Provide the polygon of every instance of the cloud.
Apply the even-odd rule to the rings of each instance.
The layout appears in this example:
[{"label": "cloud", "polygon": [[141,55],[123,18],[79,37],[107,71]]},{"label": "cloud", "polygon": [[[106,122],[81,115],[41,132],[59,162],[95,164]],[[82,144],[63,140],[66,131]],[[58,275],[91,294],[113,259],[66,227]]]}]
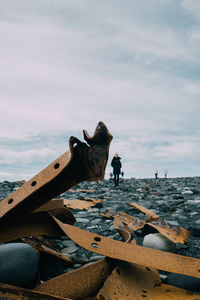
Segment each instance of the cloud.
[{"label": "cloud", "polygon": [[[167,162],[191,162],[193,156],[198,156],[199,118],[198,114],[200,106],[198,97],[199,93],[199,25],[197,21],[199,17],[199,1],[186,1],[158,0],[148,1],[140,0],[132,1],[128,0],[125,6],[122,1],[113,1],[97,3],[89,0],[85,1],[34,1],[34,5],[22,0],[15,2],[2,0],[0,4],[0,26],[1,36],[0,59],[0,100],[1,104],[0,117],[0,141],[3,146],[0,151],[1,164],[9,169],[15,163],[12,172],[19,176],[20,171],[16,171],[22,160],[21,174],[32,174],[39,168],[44,166],[67,148],[67,140],[72,135],[82,139],[82,129],[86,129],[92,136],[98,121],[104,121],[114,138],[111,144],[110,157],[117,151],[122,155],[126,174],[132,177],[132,172],[139,176],[151,176],[155,165],[161,168]],[[184,174],[195,171],[188,163]],[[7,173],[5,168],[2,172]]]},{"label": "cloud", "polygon": [[192,15],[199,19],[200,17],[200,2],[197,0],[182,0],[182,5],[185,10],[191,13],[192,13]]},{"label": "cloud", "polygon": [[12,164],[21,163],[22,165],[26,163],[29,163],[35,160],[36,161],[41,161],[47,159],[54,154],[55,156],[55,151],[52,150],[47,148],[43,148],[41,149],[36,149],[21,151],[18,152],[16,151],[5,149],[0,149],[0,162],[2,165],[5,164],[7,165]]}]

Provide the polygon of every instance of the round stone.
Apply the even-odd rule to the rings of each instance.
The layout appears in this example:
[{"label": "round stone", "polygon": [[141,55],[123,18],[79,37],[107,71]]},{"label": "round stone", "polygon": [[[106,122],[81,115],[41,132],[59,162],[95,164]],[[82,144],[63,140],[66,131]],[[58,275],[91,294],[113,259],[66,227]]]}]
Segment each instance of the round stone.
[{"label": "round stone", "polygon": [[172,252],[174,252],[176,248],[175,244],[170,241],[170,240],[166,238],[162,235],[159,233],[155,233],[153,234],[149,234],[145,236],[143,242],[143,246],[156,249],[163,251]]},{"label": "round stone", "polygon": [[22,243],[9,243],[0,245],[0,282],[7,284],[15,285],[19,286],[24,287],[34,280],[37,274],[38,268],[38,263],[39,263],[37,254],[34,248],[28,244]]}]

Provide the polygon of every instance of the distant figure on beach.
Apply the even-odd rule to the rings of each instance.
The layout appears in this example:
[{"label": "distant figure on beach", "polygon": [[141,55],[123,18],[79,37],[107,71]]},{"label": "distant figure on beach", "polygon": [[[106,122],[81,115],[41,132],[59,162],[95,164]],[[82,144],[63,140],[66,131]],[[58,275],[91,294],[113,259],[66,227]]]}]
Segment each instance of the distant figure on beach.
[{"label": "distant figure on beach", "polygon": [[164,173],[165,178],[167,178],[168,172],[167,168],[166,170],[165,168]]},{"label": "distant figure on beach", "polygon": [[116,153],[111,162],[111,166],[113,167],[114,183],[116,187],[117,186],[119,185],[119,176],[121,172],[121,169],[122,165],[120,160],[122,159],[118,156],[118,153]]},{"label": "distant figure on beach", "polygon": [[122,179],[124,176],[124,172],[122,170],[121,173]]},{"label": "distant figure on beach", "polygon": [[158,177],[158,170],[156,168],[155,173],[155,179],[159,178]]}]

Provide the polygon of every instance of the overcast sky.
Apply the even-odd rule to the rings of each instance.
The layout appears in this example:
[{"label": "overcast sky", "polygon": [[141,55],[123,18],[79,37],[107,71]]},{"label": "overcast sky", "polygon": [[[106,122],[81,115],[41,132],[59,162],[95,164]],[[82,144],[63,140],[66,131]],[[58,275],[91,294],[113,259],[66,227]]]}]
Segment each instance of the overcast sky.
[{"label": "overcast sky", "polygon": [[200,141],[199,137],[200,91],[200,0],[99,0],[0,0],[0,153],[0,181],[28,180],[69,149],[68,140],[73,135],[83,140],[82,130],[86,129],[92,136],[99,121],[103,121],[113,136],[106,172],[107,178],[111,170],[110,163],[115,151],[121,157],[125,176],[138,178],[153,177],[155,168],[159,169],[158,177],[163,177],[163,171],[167,167],[169,177],[200,176]]}]

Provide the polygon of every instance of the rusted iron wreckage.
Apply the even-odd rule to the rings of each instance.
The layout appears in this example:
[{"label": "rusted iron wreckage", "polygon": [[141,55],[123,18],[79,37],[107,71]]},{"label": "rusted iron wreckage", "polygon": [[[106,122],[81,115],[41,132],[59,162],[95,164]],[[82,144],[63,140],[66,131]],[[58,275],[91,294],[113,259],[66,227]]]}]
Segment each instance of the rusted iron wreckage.
[{"label": "rusted iron wreckage", "polygon": [[[200,295],[162,282],[158,270],[166,271],[200,278],[200,259],[162,251],[137,245],[133,238],[131,242],[131,234],[139,228],[143,228],[146,223],[152,226],[175,243],[186,243],[189,237],[189,232],[179,227],[176,232],[163,224],[154,213],[133,203],[131,205],[145,213],[147,217],[146,222],[122,213],[113,214],[109,212],[106,217],[114,218],[114,226],[121,234],[125,241],[117,241],[73,226],[75,219],[68,202],[64,204],[63,199],[54,198],[82,181],[103,180],[108,157],[109,147],[112,137],[104,124],[99,122],[92,138],[84,129],[84,138],[86,142],[82,142],[73,136],[69,138],[69,150],[35,176],[12,193],[0,203],[0,242],[2,243],[20,240],[33,246],[39,255],[43,252],[61,259],[70,265],[71,260],[53,247],[43,236],[50,236],[57,237],[65,235],[80,246],[88,250],[105,256],[105,258],[77,269],[53,278],[41,283],[39,276],[32,290],[0,283],[0,299],[115,299],[194,299],[200,299]],[[92,200],[89,206],[83,204],[83,210],[93,205]]]}]

